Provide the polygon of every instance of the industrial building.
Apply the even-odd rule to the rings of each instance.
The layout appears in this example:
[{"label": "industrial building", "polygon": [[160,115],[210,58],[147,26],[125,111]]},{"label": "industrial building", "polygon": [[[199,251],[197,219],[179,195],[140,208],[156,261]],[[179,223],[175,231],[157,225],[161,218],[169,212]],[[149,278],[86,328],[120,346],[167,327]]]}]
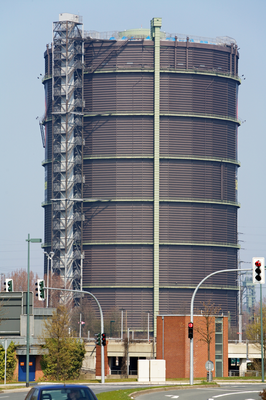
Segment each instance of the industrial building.
[{"label": "industrial building", "polygon": [[[194,287],[207,275],[218,270],[237,268],[237,211],[239,206],[237,196],[237,132],[239,124],[237,113],[239,79],[238,74],[238,48],[235,40],[228,37],[219,37],[212,39],[162,32],[160,18],[152,18],[149,29],[137,29],[120,32],[106,32],[84,31],[81,17],[71,14],[60,14],[58,21],[53,23],[53,37],[51,46],[47,45],[45,53],[45,75],[43,81],[45,92],[45,114],[40,125],[45,149],[45,197],[43,205],[45,214],[45,252],[53,254],[51,272],[60,275],[65,286],[90,291],[99,301],[105,313],[109,308],[127,310],[127,326],[140,331],[146,323],[148,311],[152,316],[150,328],[156,337],[156,319],[158,314],[188,313]],[[223,312],[229,315],[229,323],[237,324],[237,274],[233,272],[215,275],[206,281],[197,294],[195,306],[208,299],[221,306]],[[73,301],[72,295],[68,294],[64,301]],[[47,272],[47,260],[45,256],[45,272]]]}]

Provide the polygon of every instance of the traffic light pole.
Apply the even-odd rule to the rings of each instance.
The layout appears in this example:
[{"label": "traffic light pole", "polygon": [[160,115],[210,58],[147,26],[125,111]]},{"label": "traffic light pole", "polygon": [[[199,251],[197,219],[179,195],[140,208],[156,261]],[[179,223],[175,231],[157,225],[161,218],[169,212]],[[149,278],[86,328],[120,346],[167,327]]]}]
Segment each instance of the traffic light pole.
[{"label": "traffic light pole", "polygon": [[[65,289],[55,288],[45,287],[44,285],[44,289],[49,290],[57,290],[66,292],[79,293],[87,294],[93,297],[97,304],[100,312],[101,324],[101,339],[104,331],[104,325],[103,314],[102,309],[99,302],[95,296],[91,293],[86,291],[78,290]],[[105,383],[105,377],[104,358],[104,347],[101,340],[101,383]]]},{"label": "traffic light pole", "polygon": [[262,304],[262,284],[260,284],[260,316],[261,334],[261,359],[262,377],[262,382],[264,382],[264,362],[263,345],[263,321]]},{"label": "traffic light pole", "polygon": [[[240,271],[240,269],[224,269],[226,270],[222,270],[214,272],[205,277],[197,286],[194,291],[192,297],[191,301],[190,314],[190,322],[194,323],[193,322],[194,304],[194,300],[197,292],[202,283],[210,277],[219,273]],[[193,385],[194,375],[194,367],[193,362],[194,358],[193,349],[193,336],[190,340],[190,385]],[[247,269],[241,269],[241,271],[251,271],[253,270]]]}]

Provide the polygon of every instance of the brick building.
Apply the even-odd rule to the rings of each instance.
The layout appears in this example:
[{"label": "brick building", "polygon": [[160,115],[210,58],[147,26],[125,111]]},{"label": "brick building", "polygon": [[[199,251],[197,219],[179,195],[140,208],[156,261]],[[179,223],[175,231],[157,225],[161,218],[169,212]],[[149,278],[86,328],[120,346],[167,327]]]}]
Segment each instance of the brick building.
[{"label": "brick building", "polygon": [[[190,321],[190,315],[161,315],[157,317],[157,359],[166,359],[166,379],[181,378],[189,378],[190,344],[188,337],[188,324]],[[214,364],[213,377],[228,377],[228,318],[223,316],[210,316],[210,332],[212,332],[212,340],[210,346],[210,359]],[[206,377],[207,373],[205,368],[205,364],[208,359],[208,353],[207,344],[202,339],[202,333],[206,332],[206,323],[203,315],[196,315],[194,318],[194,377],[199,378]]]}]

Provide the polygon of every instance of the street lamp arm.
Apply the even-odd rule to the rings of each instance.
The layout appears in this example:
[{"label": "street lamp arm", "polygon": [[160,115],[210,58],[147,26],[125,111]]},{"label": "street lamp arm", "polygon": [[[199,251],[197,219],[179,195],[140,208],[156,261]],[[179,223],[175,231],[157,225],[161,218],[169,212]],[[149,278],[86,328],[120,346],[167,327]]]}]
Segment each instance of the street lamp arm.
[{"label": "street lamp arm", "polygon": [[101,333],[104,333],[104,329],[103,314],[101,306],[98,300],[91,292],[79,290],[65,289],[58,288],[54,288],[44,287],[44,289],[53,290],[58,290],[68,292],[83,293],[83,294],[85,293],[93,297],[97,304],[100,312],[101,322]]},{"label": "street lamp arm", "polygon": [[[193,322],[194,306],[194,300],[197,292],[199,288],[202,284],[205,281],[210,277],[219,273],[241,271],[248,271],[252,272],[252,270],[248,269],[224,269],[226,270],[222,270],[216,271],[208,275],[204,278],[202,280],[197,286],[194,291],[191,299],[190,314],[190,322],[194,323]],[[194,374],[193,365],[194,358],[193,351],[193,336],[190,340],[190,385],[193,385]]]},{"label": "street lamp arm", "polygon": [[219,273],[229,272],[238,271],[248,271],[252,272],[252,270],[248,269],[240,269],[242,270],[236,269],[224,269],[226,270],[222,270],[216,271],[208,275],[204,278],[202,280],[197,286],[194,291],[192,296],[191,303],[190,312],[191,322],[193,322],[193,314],[194,300],[197,292],[199,288],[202,284],[203,283],[210,277]]},{"label": "street lamp arm", "polygon": [[[86,291],[69,289],[54,288],[44,287],[46,286],[42,287],[47,290],[58,290],[66,292],[79,293],[87,294],[93,297],[97,304],[100,312],[101,326],[101,338],[104,331],[104,325],[103,314],[101,306],[97,298],[90,292]],[[105,383],[105,379],[104,360],[104,348],[102,344],[101,345],[101,383]]]}]

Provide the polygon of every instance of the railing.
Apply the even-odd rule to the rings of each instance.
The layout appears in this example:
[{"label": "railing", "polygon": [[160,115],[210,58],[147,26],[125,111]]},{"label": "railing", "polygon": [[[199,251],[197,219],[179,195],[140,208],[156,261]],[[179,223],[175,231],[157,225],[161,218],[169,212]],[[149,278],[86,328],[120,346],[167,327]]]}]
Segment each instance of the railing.
[{"label": "railing", "polygon": [[[226,36],[221,36],[214,38],[186,35],[187,34],[173,33],[161,32],[161,40],[184,42],[188,40],[191,43],[198,43],[216,45],[226,45],[228,46],[233,45],[237,46],[236,40],[230,37]],[[142,36],[138,35],[137,30],[136,31],[136,35],[135,37],[130,34],[127,37],[127,31],[120,32],[118,31],[112,31],[100,32],[91,30],[91,31],[84,31],[84,38],[89,37],[94,39],[113,40],[138,40],[142,39],[151,40],[149,30],[147,30],[147,34],[143,30]]]},{"label": "railing", "polygon": [[229,370],[229,377],[239,376],[239,370]]},{"label": "railing", "polygon": [[[111,369],[111,375],[122,375],[122,371],[121,370]],[[136,370],[130,370],[129,373],[129,375],[137,375],[138,373],[138,371]]]}]

